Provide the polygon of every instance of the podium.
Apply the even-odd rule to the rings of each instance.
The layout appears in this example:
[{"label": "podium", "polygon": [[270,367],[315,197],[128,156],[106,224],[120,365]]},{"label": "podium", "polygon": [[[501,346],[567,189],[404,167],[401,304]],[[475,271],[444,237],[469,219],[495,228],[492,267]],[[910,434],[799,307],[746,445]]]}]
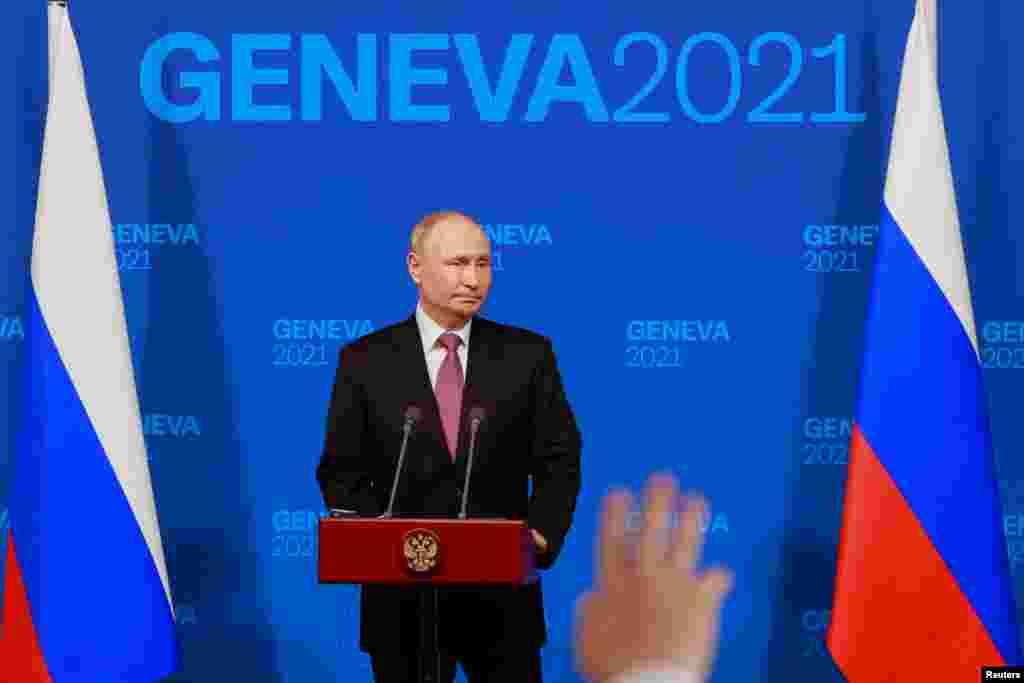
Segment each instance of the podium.
[{"label": "podium", "polygon": [[374,518],[344,517],[321,519],[319,524],[318,577],[320,583],[367,584],[388,584],[402,586],[421,586],[420,662],[421,679],[426,683],[438,683],[440,662],[437,638],[437,587],[443,585],[525,585],[537,580],[533,540],[525,521],[517,520],[477,518],[465,519],[435,518]]}]

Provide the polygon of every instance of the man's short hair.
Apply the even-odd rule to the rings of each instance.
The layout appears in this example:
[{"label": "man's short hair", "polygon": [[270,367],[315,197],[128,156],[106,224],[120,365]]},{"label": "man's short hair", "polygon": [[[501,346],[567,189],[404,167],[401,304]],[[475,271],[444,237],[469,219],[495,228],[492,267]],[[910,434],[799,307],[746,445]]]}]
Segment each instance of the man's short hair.
[{"label": "man's short hair", "polygon": [[438,224],[443,221],[455,218],[461,218],[475,225],[480,226],[479,222],[465,213],[454,210],[441,210],[429,214],[420,220],[414,227],[411,234],[410,242],[411,250],[420,256],[423,253],[421,249],[433,228]]}]

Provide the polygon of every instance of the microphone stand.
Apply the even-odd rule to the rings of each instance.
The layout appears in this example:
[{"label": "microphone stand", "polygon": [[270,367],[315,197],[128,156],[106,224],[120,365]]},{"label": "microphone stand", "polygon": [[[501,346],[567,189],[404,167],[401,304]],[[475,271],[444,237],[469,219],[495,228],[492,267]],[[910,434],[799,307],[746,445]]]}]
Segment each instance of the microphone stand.
[{"label": "microphone stand", "polygon": [[395,474],[386,510],[378,517],[384,519],[393,517],[393,510],[398,486],[403,466],[408,440],[417,418],[412,415],[407,415],[403,427],[403,437],[401,445]]},{"label": "microphone stand", "polygon": [[467,468],[466,477],[464,485],[460,511],[458,517],[460,519],[466,519],[467,515],[468,494],[469,494],[471,474],[473,465],[476,438],[479,427],[482,420],[479,416],[474,415],[471,423],[470,434],[470,442],[467,463]]}]

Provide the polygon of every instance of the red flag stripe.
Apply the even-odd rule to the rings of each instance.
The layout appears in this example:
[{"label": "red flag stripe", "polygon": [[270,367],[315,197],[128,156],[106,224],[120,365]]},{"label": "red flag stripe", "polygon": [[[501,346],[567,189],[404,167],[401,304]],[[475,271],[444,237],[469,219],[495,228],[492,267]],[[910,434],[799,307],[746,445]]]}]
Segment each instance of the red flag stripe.
[{"label": "red flag stripe", "polygon": [[978,681],[979,662],[1001,666],[1004,661],[985,628],[888,473],[856,424],[850,447],[850,459],[836,584],[842,588],[836,592],[827,642],[837,664],[848,680],[856,683],[915,680]]},{"label": "red flag stripe", "polygon": [[2,627],[0,634],[0,658],[3,680],[12,683],[52,683],[37,637],[26,592],[16,554],[13,532],[8,533],[8,549],[5,568],[4,604]]}]

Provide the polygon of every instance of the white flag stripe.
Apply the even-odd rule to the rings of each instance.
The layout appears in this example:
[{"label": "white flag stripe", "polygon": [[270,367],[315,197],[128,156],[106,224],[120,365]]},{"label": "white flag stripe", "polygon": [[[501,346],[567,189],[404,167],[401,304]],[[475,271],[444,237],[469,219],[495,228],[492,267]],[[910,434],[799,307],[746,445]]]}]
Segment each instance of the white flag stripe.
[{"label": "white flag stripe", "polygon": [[933,0],[919,0],[907,41],[892,138],[885,191],[885,202],[897,222],[952,306],[977,353],[978,347],[944,125],[938,89]]},{"label": "white flag stripe", "polygon": [[41,165],[31,269],[33,287],[46,325],[142,532],[162,582],[169,605],[173,607],[148,468],[106,196],[78,47],[66,8],[50,4],[50,55],[54,55]]}]

